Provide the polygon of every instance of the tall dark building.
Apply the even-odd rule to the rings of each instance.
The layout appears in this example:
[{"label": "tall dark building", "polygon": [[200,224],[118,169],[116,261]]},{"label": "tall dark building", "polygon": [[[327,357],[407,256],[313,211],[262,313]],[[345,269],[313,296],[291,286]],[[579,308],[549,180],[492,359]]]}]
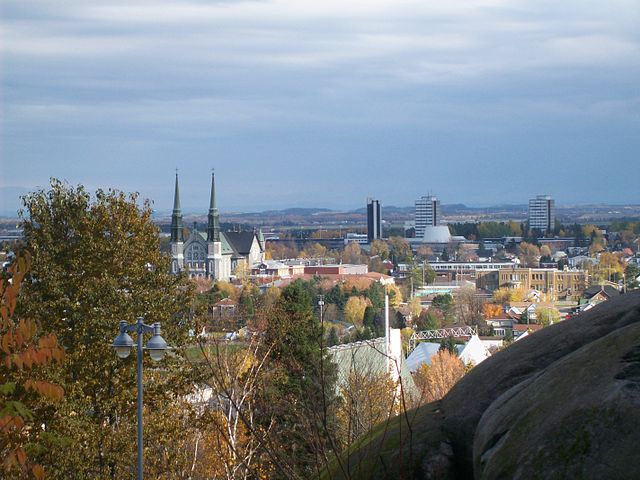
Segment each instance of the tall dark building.
[{"label": "tall dark building", "polygon": [[367,199],[367,231],[368,243],[372,243],[373,240],[382,238],[381,217],[381,210],[379,201],[374,199]]}]

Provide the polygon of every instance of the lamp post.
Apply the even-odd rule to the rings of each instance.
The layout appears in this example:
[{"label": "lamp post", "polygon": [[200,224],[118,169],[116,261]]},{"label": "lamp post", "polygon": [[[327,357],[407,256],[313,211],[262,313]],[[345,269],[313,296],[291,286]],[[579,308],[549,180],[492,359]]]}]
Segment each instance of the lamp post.
[{"label": "lamp post", "polygon": [[[123,359],[128,357],[133,346],[133,341],[128,332],[137,332],[137,451],[137,480],[143,480],[143,419],[142,415],[143,407],[143,376],[142,372],[143,360],[143,349],[148,350],[153,361],[160,361],[168,348],[167,344],[160,334],[160,323],[155,323],[151,326],[143,323],[143,317],[138,317],[136,323],[130,325],[125,321],[120,321],[119,327],[120,333],[115,339],[112,345],[118,357]],[[152,337],[147,343],[146,347],[143,347],[143,333],[153,333]]]}]

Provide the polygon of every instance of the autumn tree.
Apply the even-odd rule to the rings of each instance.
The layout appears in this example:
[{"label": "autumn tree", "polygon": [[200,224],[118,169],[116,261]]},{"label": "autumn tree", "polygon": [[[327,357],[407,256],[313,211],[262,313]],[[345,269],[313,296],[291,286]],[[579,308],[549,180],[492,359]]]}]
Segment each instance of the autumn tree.
[{"label": "autumn tree", "polygon": [[625,270],[626,264],[623,254],[619,253],[604,252],[599,254],[598,261],[598,265],[596,269],[596,278],[600,281],[608,280],[609,281],[616,281],[621,278]]},{"label": "autumn tree", "polygon": [[483,324],[483,310],[484,300],[478,296],[474,287],[464,287],[459,290],[456,296],[455,303],[455,313],[457,322],[467,325],[479,325]]},{"label": "autumn tree", "polygon": [[351,296],[346,303],[344,308],[344,312],[345,320],[351,323],[360,328],[363,326],[363,320],[366,307],[370,305],[370,301],[362,296]]},{"label": "autumn tree", "polygon": [[343,400],[337,411],[338,424],[336,437],[339,441],[342,449],[347,448],[372,429],[396,414],[400,405],[400,401],[396,386],[386,372],[378,372],[370,365],[364,364],[351,371],[340,388],[340,396]]},{"label": "autumn tree", "polygon": [[342,255],[342,259],[343,263],[350,264],[360,264],[362,260],[361,253],[361,249],[359,244],[355,242],[351,242],[346,245],[343,251]]},{"label": "autumn tree", "polygon": [[46,433],[39,426],[47,419],[36,413],[37,403],[47,405],[60,400],[64,394],[63,388],[43,378],[42,368],[54,362],[62,362],[65,353],[59,346],[55,334],[42,334],[36,322],[28,318],[16,319],[15,312],[22,283],[30,267],[31,256],[26,252],[22,252],[9,266],[0,281],[0,343],[2,347],[0,354],[0,453],[3,459],[0,465],[0,473],[3,478],[19,478],[30,474],[36,478],[44,478],[45,471],[42,465],[33,462],[27,456],[27,449],[44,448]]},{"label": "autumn tree", "polygon": [[265,255],[266,259],[285,259],[296,258],[298,257],[299,251],[294,241],[281,242],[270,241],[266,243],[266,248]]},{"label": "autumn tree", "polygon": [[503,306],[511,302],[520,302],[524,301],[527,293],[523,288],[512,289],[507,287],[503,287],[494,291],[492,297],[493,301]]},{"label": "autumn tree", "polygon": [[327,248],[319,243],[316,242],[305,245],[305,250],[307,254],[310,258],[324,258],[327,254]]},{"label": "autumn tree", "polygon": [[559,322],[561,318],[561,314],[556,308],[550,307],[538,307],[536,310],[536,323],[541,324],[547,326]]},{"label": "autumn tree", "polygon": [[518,255],[523,266],[533,267],[537,267],[540,256],[540,249],[536,245],[529,243],[525,242],[521,242],[518,248]]},{"label": "autumn tree", "polygon": [[188,461],[180,443],[186,435],[180,425],[191,413],[183,398],[191,390],[190,371],[181,359],[182,348],[187,345],[190,322],[180,312],[187,312],[191,291],[183,277],[169,274],[169,258],[159,251],[158,230],[151,220],[152,211],[148,201],[139,205],[137,195],[98,190],[93,197],[81,186],[75,188],[52,179],[50,189],[34,192],[23,199],[25,209],[22,213],[25,242],[33,257],[31,276],[25,287],[22,313],[41,324],[43,335],[55,335],[66,352],[66,361],[60,366],[47,367],[47,374],[65,389],[65,396],[55,411],[50,411],[44,425],[45,430],[68,440],[64,442],[53,442],[37,454],[38,459],[56,478],[97,479],[130,477],[135,468],[135,450],[130,442],[135,436],[136,367],[134,354],[125,360],[118,359],[110,346],[117,333],[119,320],[133,321],[141,315],[147,323],[162,322],[163,336],[174,349],[162,362],[162,372],[145,365],[145,447],[158,453],[146,457],[145,469],[151,477],[179,476]]},{"label": "autumn tree", "polygon": [[477,261],[478,257],[475,247],[471,245],[461,244],[457,250],[458,254],[457,255],[458,260],[464,262],[470,262]]},{"label": "autumn tree", "polygon": [[384,287],[389,298],[389,303],[390,307],[394,308],[398,308],[402,302],[403,298],[402,293],[399,288],[396,284],[389,284]]},{"label": "autumn tree", "polygon": [[261,297],[261,306],[269,309],[275,306],[279,299],[281,294],[281,290],[275,286],[271,285],[265,292]]},{"label": "autumn tree", "polygon": [[420,297],[413,297],[408,303],[409,311],[412,317],[412,318],[417,319],[417,318],[421,313],[423,311]]},{"label": "autumn tree", "polygon": [[433,251],[430,246],[422,245],[417,248],[416,255],[418,259],[422,261],[426,261],[433,255]]},{"label": "autumn tree", "polygon": [[371,255],[380,257],[380,259],[385,260],[389,258],[389,247],[385,241],[379,239],[375,239],[371,244],[370,251]]},{"label": "autumn tree", "polygon": [[235,286],[230,283],[226,281],[218,280],[214,284],[212,288],[209,293],[211,297],[211,302],[216,303],[221,300],[225,298],[231,298],[235,300],[238,298],[238,290]]},{"label": "autumn tree", "polygon": [[229,345],[214,341],[213,345],[200,343],[201,359],[193,365],[201,377],[201,388],[192,396],[193,401],[207,407],[201,409],[194,425],[188,427],[191,433],[188,448],[193,459],[190,471],[190,478],[224,478],[228,480],[252,478],[272,478],[277,472],[286,476],[286,468],[280,463],[276,452],[271,450],[270,436],[274,419],[260,418],[259,404],[269,377],[267,363],[270,349],[263,348],[260,337],[255,337],[243,348],[233,348]]},{"label": "autumn tree", "polygon": [[390,255],[394,263],[410,263],[413,259],[411,248],[407,240],[403,237],[393,236],[388,239],[388,244],[390,252]]},{"label": "autumn tree", "polygon": [[485,319],[490,319],[499,317],[503,312],[501,305],[493,303],[484,303],[482,306],[483,315]]},{"label": "autumn tree", "polygon": [[456,355],[447,350],[442,350],[431,357],[431,366],[425,363],[418,368],[414,375],[414,379],[421,392],[421,397],[425,403],[442,399],[449,391],[465,374],[465,366],[461,360]]}]

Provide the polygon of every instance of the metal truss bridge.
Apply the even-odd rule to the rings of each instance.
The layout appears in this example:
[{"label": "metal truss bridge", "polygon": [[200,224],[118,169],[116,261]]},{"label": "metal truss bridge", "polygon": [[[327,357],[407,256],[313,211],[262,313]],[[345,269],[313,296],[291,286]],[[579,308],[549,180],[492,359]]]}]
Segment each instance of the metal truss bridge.
[{"label": "metal truss bridge", "polygon": [[478,334],[477,326],[464,326],[460,327],[451,327],[447,328],[414,332],[410,338],[409,343],[409,353],[414,349],[419,341],[434,339],[443,339],[451,336],[456,337],[470,337]]}]

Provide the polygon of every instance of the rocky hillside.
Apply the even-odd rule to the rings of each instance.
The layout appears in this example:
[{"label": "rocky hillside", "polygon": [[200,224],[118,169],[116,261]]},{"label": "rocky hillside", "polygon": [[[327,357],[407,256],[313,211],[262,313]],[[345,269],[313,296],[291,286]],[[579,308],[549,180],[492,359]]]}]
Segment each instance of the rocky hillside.
[{"label": "rocky hillside", "polygon": [[634,292],[605,303],[578,317],[544,329],[516,343],[485,361],[465,376],[443,400],[409,412],[386,425],[381,425],[352,449],[348,458],[333,465],[331,477],[373,478],[486,479],[640,479],[640,462],[636,462],[640,440],[640,292]]}]

